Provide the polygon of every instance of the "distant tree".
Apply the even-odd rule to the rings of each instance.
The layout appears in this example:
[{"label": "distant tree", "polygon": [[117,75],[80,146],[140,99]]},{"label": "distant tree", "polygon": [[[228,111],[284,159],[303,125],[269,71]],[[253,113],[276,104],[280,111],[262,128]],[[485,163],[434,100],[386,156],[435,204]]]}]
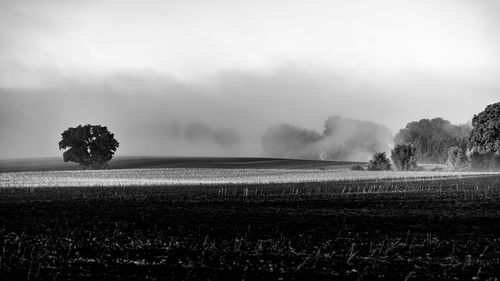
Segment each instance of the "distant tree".
[{"label": "distant tree", "polygon": [[385,152],[381,152],[379,153],[375,153],[372,160],[370,160],[368,165],[367,170],[372,171],[380,171],[391,170],[391,165],[390,161],[387,157]]},{"label": "distant tree", "polygon": [[320,139],[321,135],[314,131],[286,124],[278,124],[270,127],[266,130],[262,138],[262,142],[264,155],[274,157],[292,158],[315,159],[319,159],[319,153],[314,146]]},{"label": "distant tree", "polygon": [[111,160],[119,145],[118,141],[114,138],[114,134],[108,131],[107,127],[99,125],[88,125],[82,126],[80,125],[75,128],[70,127],[62,133],[62,139],[59,143],[59,149],[67,149],[63,154],[63,158],[64,162],[75,162],[86,168],[101,168],[105,167],[108,161]]},{"label": "distant tree", "polygon": [[430,163],[444,163],[447,161],[448,153],[448,149],[453,146],[457,146],[464,150],[467,149],[469,134],[472,128],[470,125],[453,125],[448,121],[441,118],[436,118],[432,119],[421,119],[420,121],[408,123],[405,128],[399,131],[395,138],[395,144],[402,144],[411,143],[417,148],[417,154],[416,156],[420,161]]},{"label": "distant tree", "polygon": [[450,170],[457,171],[463,170],[467,168],[468,162],[467,157],[463,149],[457,146],[453,146],[449,148],[448,153],[447,166],[448,166]]},{"label": "distant tree", "polygon": [[320,153],[321,159],[326,160],[366,161],[375,153],[379,151],[388,151],[393,142],[393,136],[389,129],[385,127],[372,122],[346,118],[339,116],[331,116],[325,121],[323,134],[319,143]]},{"label": "distant tree", "polygon": [[416,155],[417,151],[415,146],[411,144],[397,144],[391,152],[391,158],[394,165],[397,170],[404,171],[416,170],[417,168],[416,159]]},{"label": "distant tree", "polygon": [[214,132],[214,140],[216,144],[217,145],[222,148],[227,149],[231,149],[235,147],[239,144],[240,140],[240,137],[235,129],[227,128],[219,128],[221,129],[216,129]]},{"label": "distant tree", "polygon": [[375,153],[379,151],[388,151],[393,142],[393,137],[390,131],[385,127],[371,122],[352,119],[346,119],[339,116],[333,116],[326,119],[323,135],[319,134],[315,131],[286,124],[281,124],[272,126],[267,129],[262,138],[263,152],[265,156],[311,159],[353,161],[367,161]]}]

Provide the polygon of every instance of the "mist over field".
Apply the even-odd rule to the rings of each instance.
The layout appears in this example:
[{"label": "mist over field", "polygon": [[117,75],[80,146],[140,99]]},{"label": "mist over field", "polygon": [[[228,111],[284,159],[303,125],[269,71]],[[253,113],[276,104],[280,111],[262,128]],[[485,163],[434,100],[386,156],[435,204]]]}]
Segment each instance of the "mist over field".
[{"label": "mist over field", "polygon": [[[267,128],[276,124],[284,123],[322,132],[326,118],[333,115],[373,122],[389,127],[392,134],[411,120],[427,116],[449,116],[450,119],[465,123],[489,101],[489,96],[481,96],[464,105],[462,100],[422,95],[413,87],[409,90],[395,82],[358,86],[356,81],[341,77],[326,69],[306,70],[297,66],[279,69],[267,74],[237,71],[227,72],[198,81],[182,82],[169,77],[153,73],[139,74],[125,74],[94,78],[83,76],[69,79],[51,78],[41,87],[0,88],[0,158],[59,156],[57,145],[63,130],[81,124],[103,124],[113,131],[121,145],[116,155],[238,156],[262,156],[262,137]],[[237,144],[229,149],[216,144],[212,135],[217,129],[230,129],[235,131],[239,139]],[[193,122],[208,127],[208,135],[197,141],[186,139],[186,130]],[[343,132],[332,137],[347,139],[349,130]],[[367,157],[346,156],[342,159],[363,160]],[[442,106],[445,102],[454,110],[446,111]],[[415,92],[402,97],[400,91]],[[464,109],[458,113],[453,108]]]},{"label": "mist over field", "polygon": [[372,158],[373,154],[379,152],[389,152],[393,144],[393,136],[389,129],[384,126],[371,122],[352,119],[347,119],[340,116],[330,116],[324,123],[324,129],[322,133],[307,129],[287,124],[279,124],[269,127],[262,138],[264,155],[282,158],[318,159],[325,160],[356,161],[367,161]]},{"label": "mist over field", "polygon": [[[268,128],[277,124],[287,124],[323,134],[325,120],[331,116],[370,122],[386,127],[394,135],[409,122],[425,118],[441,117],[455,124],[466,123],[487,105],[497,101],[500,90],[500,38],[497,31],[500,9],[496,1],[434,1],[402,2],[393,0],[340,2],[323,0],[313,4],[307,1],[259,1],[247,2],[218,0],[210,4],[200,1],[73,1],[51,0],[41,2],[4,0],[0,6],[0,158],[60,156],[57,144],[64,129],[87,123],[107,126],[121,144],[116,155],[259,156],[264,154],[262,138]],[[186,136],[186,129],[197,123],[202,132],[195,139]],[[340,158],[363,160],[366,153],[353,152]],[[349,139],[349,134],[340,133],[329,139]]]}]

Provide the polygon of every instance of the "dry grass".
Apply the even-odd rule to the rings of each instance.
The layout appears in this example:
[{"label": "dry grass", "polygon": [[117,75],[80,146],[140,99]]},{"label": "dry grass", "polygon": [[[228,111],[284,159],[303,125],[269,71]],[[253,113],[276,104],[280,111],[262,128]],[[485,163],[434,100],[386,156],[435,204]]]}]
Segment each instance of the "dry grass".
[{"label": "dry grass", "polygon": [[173,169],[134,169],[112,170],[95,170],[24,172],[0,173],[0,187],[56,187],[60,186],[71,187],[102,186],[157,186],[180,185],[216,185],[249,184],[291,183],[314,182],[327,182],[373,180],[399,180],[412,181],[426,179],[436,180],[452,178],[461,178],[476,177],[492,173],[464,172],[415,172],[369,171],[313,170],[251,169],[172,168]]}]

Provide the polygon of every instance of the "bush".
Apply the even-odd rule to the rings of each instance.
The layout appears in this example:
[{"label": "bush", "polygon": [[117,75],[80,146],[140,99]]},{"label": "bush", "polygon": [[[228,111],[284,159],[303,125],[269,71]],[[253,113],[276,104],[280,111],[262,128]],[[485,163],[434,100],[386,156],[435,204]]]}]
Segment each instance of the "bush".
[{"label": "bush", "polygon": [[390,161],[387,157],[385,152],[380,152],[382,153],[375,153],[372,160],[370,160],[368,165],[367,170],[372,171],[380,171],[391,170],[391,166]]},{"label": "bush", "polygon": [[397,144],[391,152],[391,158],[394,165],[397,170],[402,171],[411,171],[417,169],[416,159],[415,154],[416,156],[416,147],[411,144]]},{"label": "bush", "polygon": [[453,146],[448,149],[447,167],[448,166],[450,170],[455,171],[460,171],[466,169],[468,165],[468,162],[467,157],[464,151],[464,150],[457,146]]}]

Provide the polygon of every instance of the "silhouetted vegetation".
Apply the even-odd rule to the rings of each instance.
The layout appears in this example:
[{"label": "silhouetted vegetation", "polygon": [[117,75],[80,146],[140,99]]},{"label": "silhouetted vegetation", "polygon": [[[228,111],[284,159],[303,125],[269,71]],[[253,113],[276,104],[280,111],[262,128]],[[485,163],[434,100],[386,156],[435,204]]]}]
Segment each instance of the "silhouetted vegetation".
[{"label": "silhouetted vegetation", "polygon": [[114,134],[108,131],[107,127],[104,127],[100,125],[91,125],[90,124],[83,126],[79,125],[77,128],[69,128],[62,133],[62,139],[59,143],[59,149],[67,149],[63,154],[63,158],[64,162],[75,162],[86,168],[101,168],[105,167],[107,162],[111,160],[119,145],[118,141],[114,138]]},{"label": "silhouetted vegetation", "polygon": [[414,145],[416,149],[416,156],[420,162],[429,163],[446,163],[448,156],[449,147],[456,146],[463,150],[467,148],[469,133],[471,130],[471,125],[453,125],[448,121],[441,118],[435,118],[433,119],[421,119],[420,121],[408,123],[404,129],[401,129],[395,137],[395,144],[403,144],[410,143]]},{"label": "silhouetted vegetation", "polygon": [[472,169],[495,169],[500,168],[500,102],[486,106],[485,110],[474,116],[472,123],[473,128],[470,134],[469,141],[471,165]]},{"label": "silhouetted vegetation", "polygon": [[385,152],[380,152],[382,153],[378,153],[374,154],[373,159],[369,161],[368,165],[367,170],[374,171],[380,171],[391,170],[391,165],[390,161],[387,157]]},{"label": "silhouetted vegetation", "polygon": [[417,169],[416,159],[416,155],[417,151],[415,146],[412,144],[397,144],[391,152],[391,158],[394,165],[397,170],[402,171],[409,171]]}]

